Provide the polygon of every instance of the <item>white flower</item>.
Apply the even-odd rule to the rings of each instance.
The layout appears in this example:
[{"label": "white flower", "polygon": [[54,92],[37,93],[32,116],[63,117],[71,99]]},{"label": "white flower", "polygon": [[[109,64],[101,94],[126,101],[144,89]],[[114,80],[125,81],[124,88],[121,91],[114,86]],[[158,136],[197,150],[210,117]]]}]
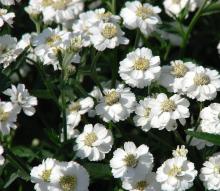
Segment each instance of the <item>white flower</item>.
[{"label": "white flower", "polygon": [[150,85],[152,81],[154,81],[158,78],[159,78],[161,67],[159,66],[160,64],[160,60],[159,56],[153,56],[151,50],[147,48],[139,48],[134,51],[129,53],[126,58],[122,61],[120,62],[119,73],[120,77],[124,80],[126,84],[130,85],[132,87],[143,88]]},{"label": "white flower", "polygon": [[168,91],[176,93],[182,93],[182,85],[184,77],[188,71],[191,71],[197,66],[191,62],[184,62],[181,60],[175,60],[170,62],[171,65],[168,65],[162,66],[161,73],[159,81],[162,86],[166,87]]},{"label": "white flower", "polygon": [[16,3],[14,2],[19,2],[22,0],[0,0],[0,3],[6,6],[14,5]]},{"label": "white flower", "polygon": [[54,169],[54,173],[51,174],[51,184],[55,186],[54,187],[53,189],[50,189],[50,191],[73,191],[71,190],[78,191],[90,191],[88,190],[89,182],[89,175],[85,168],[77,163],[72,161],[68,162],[59,162],[57,166]]},{"label": "white flower", "polygon": [[91,41],[95,48],[99,51],[104,51],[106,48],[113,49],[121,44],[123,44],[125,45],[129,43],[129,39],[125,38],[124,36],[124,32],[121,30],[119,25],[115,23],[113,23],[107,22],[109,23],[100,22],[100,23],[96,25],[90,29],[91,35]]},{"label": "white flower", "polygon": [[122,9],[120,15],[123,19],[123,24],[129,29],[134,29],[139,28],[143,34],[148,35],[155,30],[157,26],[160,22],[160,18],[158,14],[159,12],[160,14],[161,10],[158,6],[155,6],[155,7],[148,3],[146,3],[142,4],[142,3],[138,1],[134,1],[132,2],[126,2],[125,6],[126,7]]},{"label": "white flower", "polygon": [[105,158],[105,154],[109,153],[112,147],[113,141],[113,139],[111,131],[107,130],[104,125],[96,123],[93,128],[93,124],[89,124],[85,125],[84,130],[77,138],[76,141],[77,145],[74,146],[74,150],[77,151],[77,156],[83,159],[87,157],[91,161],[97,161],[102,160]]},{"label": "white flower", "polygon": [[194,164],[186,159],[185,157],[177,157],[166,160],[157,170],[156,174],[156,179],[161,185],[161,189],[164,191],[183,191],[188,189],[193,186],[193,181],[195,178],[197,174],[197,172],[194,167]]},{"label": "white flower", "polygon": [[206,100],[212,100],[216,97],[217,93],[220,89],[220,77],[219,73],[215,70],[210,70],[210,69],[200,66],[195,68],[194,67],[193,71],[189,71],[184,77],[182,86],[183,86],[182,90],[187,96],[193,99],[197,99],[198,101],[202,102]]},{"label": "white flower", "polygon": [[17,87],[13,85],[11,85],[11,90],[10,88],[4,91],[3,93],[6,95],[10,96],[10,99],[13,104],[14,104],[15,110],[19,113],[20,113],[22,109],[26,115],[30,116],[34,115],[35,111],[36,111],[34,107],[32,107],[37,105],[37,98],[33,96],[30,96],[28,90],[26,89],[24,84],[18,84]]},{"label": "white flower", "polygon": [[[71,124],[67,124],[67,138],[68,140],[71,139],[78,137],[79,133],[79,132],[78,128],[77,130],[75,126]],[[62,128],[62,132],[61,141],[64,142],[64,132]]]},{"label": "white flower", "polygon": [[169,98],[168,98],[166,94],[162,93],[161,93],[157,95],[156,99],[152,100],[151,106],[153,115],[151,122],[152,127],[161,130],[165,128],[170,131],[170,130],[174,130],[176,127],[175,122],[176,124],[176,120],[180,120],[179,121],[183,126],[187,120],[184,120],[190,116],[189,110],[188,108],[190,104],[188,100],[184,98],[177,94],[175,94]]},{"label": "white flower", "polygon": [[156,176],[154,172],[151,172],[146,175],[136,175],[133,177],[129,179],[124,179],[122,185],[123,189],[131,191],[160,191],[160,187],[156,181],[155,176]]},{"label": "white flower", "polygon": [[4,24],[5,23],[6,23],[11,26],[13,23],[13,19],[15,16],[15,14],[13,13],[8,13],[7,9],[0,9],[0,29]]},{"label": "white flower", "polygon": [[148,97],[143,100],[140,100],[139,104],[136,106],[135,113],[136,114],[134,118],[133,118],[135,125],[141,127],[142,130],[146,132],[150,130],[151,128],[151,120],[153,116],[152,111],[151,113],[152,108],[151,108],[150,104],[153,98]]},{"label": "white flower", "polygon": [[207,133],[216,134],[220,135],[220,104],[218,103],[212,103],[207,107],[203,108],[201,112],[200,111],[201,124],[200,122],[201,129],[202,131]]},{"label": "white flower", "polygon": [[3,157],[4,149],[0,144],[0,165],[1,167],[4,163],[5,162],[5,158]]},{"label": "white flower", "polygon": [[178,17],[183,10],[186,9],[191,12],[195,10],[197,6],[197,4],[195,0],[165,0],[163,3],[165,10],[165,11],[168,15],[173,17],[174,16]]},{"label": "white flower", "polygon": [[218,153],[215,154],[209,158],[209,160],[204,162],[203,167],[201,169],[200,179],[202,180],[205,187],[206,188],[209,190],[219,190],[220,188],[220,154]]},{"label": "white flower", "polygon": [[126,88],[121,84],[120,83],[116,89],[105,89],[104,91],[104,95],[99,102],[95,107],[97,115],[99,115],[105,122],[114,121],[112,122],[117,122],[122,121],[129,117],[132,112],[134,111],[136,104],[136,100],[135,96],[130,90],[130,88]]},{"label": "white flower", "polygon": [[15,127],[17,127],[15,123],[17,119],[17,113],[18,112],[14,111],[13,104],[10,102],[4,102],[0,101],[0,132],[4,135],[8,135],[10,132],[10,128],[15,129],[17,128]]},{"label": "white flower", "polygon": [[35,185],[34,187],[36,191],[49,191],[51,187],[53,187],[50,182],[51,180],[51,176],[54,172],[54,169],[57,164],[56,160],[51,158],[47,158],[47,159],[42,161],[42,164],[41,164],[37,166],[32,168],[30,175],[31,175],[31,182],[35,183]]},{"label": "white flower", "polygon": [[172,153],[173,157],[186,157],[188,152],[188,149],[185,148],[185,145],[181,145],[181,146],[178,145],[175,151],[174,149]]},{"label": "white flower", "polygon": [[8,67],[11,62],[15,61],[20,54],[21,54],[22,50],[23,49],[17,48],[17,39],[14,37],[10,37],[12,36],[5,34],[7,35],[4,35],[0,36],[0,64],[4,64],[3,65],[4,68]]},{"label": "white flower", "polygon": [[133,142],[125,142],[124,145],[124,149],[120,148],[119,148],[113,153],[113,157],[110,161],[110,165],[112,169],[112,173],[115,178],[131,178],[138,174],[142,175],[146,174],[151,171],[151,170],[153,166],[153,157],[151,153],[149,152],[149,148],[148,146],[143,144],[141,145],[137,148]]},{"label": "white flower", "polygon": [[220,41],[217,47],[218,52],[220,55]]},{"label": "white flower", "polygon": [[81,116],[88,112],[94,106],[94,102],[92,98],[91,97],[87,97],[87,98],[76,100],[78,101],[72,102],[70,103],[67,110],[67,125],[70,125],[72,128],[77,127],[81,120]]}]

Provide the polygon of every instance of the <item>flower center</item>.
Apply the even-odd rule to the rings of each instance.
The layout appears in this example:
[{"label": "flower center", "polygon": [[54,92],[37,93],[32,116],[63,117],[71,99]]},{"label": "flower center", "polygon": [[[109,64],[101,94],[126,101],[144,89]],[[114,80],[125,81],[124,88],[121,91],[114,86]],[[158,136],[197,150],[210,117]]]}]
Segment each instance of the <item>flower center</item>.
[{"label": "flower center", "polygon": [[181,0],[172,0],[173,4],[180,4]]},{"label": "flower center", "polygon": [[121,95],[114,90],[110,92],[105,95],[105,103],[110,106],[118,102],[119,102],[120,96]]},{"label": "flower center", "polygon": [[48,169],[50,170],[44,170],[41,176],[41,178],[42,178],[44,182],[49,182],[50,181],[50,177],[52,169]]},{"label": "flower center", "polygon": [[138,7],[136,11],[136,15],[144,20],[151,16],[152,14],[153,16],[153,12],[154,13],[152,9],[148,7],[145,7],[141,5],[141,6]]},{"label": "flower center", "polygon": [[144,191],[145,189],[149,184],[145,181],[140,181],[136,183],[135,188],[135,189],[140,191]]},{"label": "flower center", "polygon": [[46,43],[50,46],[54,43],[62,39],[61,38],[59,35],[54,34],[54,35],[51,36],[46,39]]},{"label": "flower center", "polygon": [[181,170],[182,171],[181,167],[177,167],[175,164],[168,172],[168,176],[178,176],[176,175],[180,174]]},{"label": "flower center", "polygon": [[111,39],[116,36],[117,36],[118,30],[117,32],[117,27],[115,25],[111,24],[106,24],[104,27],[103,31],[102,29],[102,34],[105,38],[110,39]]},{"label": "flower center", "polygon": [[91,147],[94,142],[98,139],[96,134],[93,132],[92,133],[88,133],[85,137],[84,142],[85,145]]},{"label": "flower center", "polygon": [[8,117],[9,117],[9,113],[4,111],[1,107],[0,110],[0,122],[4,122],[7,121]]},{"label": "flower center", "polygon": [[194,82],[197,86],[208,85],[210,83],[210,79],[208,75],[204,74],[196,74],[194,78]]},{"label": "flower center", "polygon": [[72,0],[60,0],[55,2],[52,4],[52,7],[57,10],[59,10],[66,9],[68,5]]},{"label": "flower center", "polygon": [[71,103],[71,104],[69,108],[70,112],[76,112],[80,110],[81,106],[79,101],[78,101]]},{"label": "flower center", "polygon": [[53,0],[43,0],[42,2],[42,6],[45,7],[49,6],[53,4]]},{"label": "flower center", "polygon": [[142,58],[141,57],[137,59],[134,64],[133,67],[135,70],[140,70],[144,71],[148,69],[150,65],[150,63],[148,59]]},{"label": "flower center", "polygon": [[127,154],[123,160],[124,161],[126,166],[129,167],[130,167],[134,168],[137,164],[138,161],[135,155],[131,154]]},{"label": "flower center", "polygon": [[214,166],[214,173],[219,174],[220,174],[220,166]]},{"label": "flower center", "polygon": [[180,63],[175,63],[172,67],[171,74],[178,78],[184,77],[185,75],[188,71],[188,69],[184,64]]},{"label": "flower center", "polygon": [[151,112],[151,108],[146,108],[144,114],[145,117],[148,118]]},{"label": "flower center", "polygon": [[161,108],[163,112],[171,112],[175,110],[176,109],[176,105],[174,101],[169,99],[167,99],[161,103]]},{"label": "flower center", "polygon": [[61,177],[61,178],[59,182],[60,186],[63,191],[74,191],[76,187],[77,183],[77,178],[74,176],[65,176]]},{"label": "flower center", "polygon": [[104,22],[108,22],[110,18],[112,15],[112,13],[111,12],[108,12],[104,13],[98,14],[98,18],[102,19]]}]

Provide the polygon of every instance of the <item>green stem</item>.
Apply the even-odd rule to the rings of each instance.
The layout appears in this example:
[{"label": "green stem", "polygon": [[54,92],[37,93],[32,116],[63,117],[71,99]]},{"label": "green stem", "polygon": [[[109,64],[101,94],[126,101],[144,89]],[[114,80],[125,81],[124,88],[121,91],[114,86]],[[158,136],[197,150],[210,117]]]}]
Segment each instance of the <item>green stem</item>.
[{"label": "green stem", "polygon": [[29,168],[25,165],[26,163],[20,159],[15,155],[14,154],[14,153],[9,150],[11,149],[5,148],[4,149],[6,154],[6,158],[19,169],[27,176],[29,177],[30,176],[30,172]]},{"label": "green stem", "polygon": [[61,73],[61,101],[62,117],[62,124],[63,128],[64,140],[64,144],[67,140],[67,129],[66,114],[66,106],[65,91],[64,92],[65,88],[65,73],[64,68],[62,68]]},{"label": "green stem", "polygon": [[97,70],[96,66],[98,59],[99,58],[101,53],[99,52],[97,52],[94,57],[91,65],[91,72],[90,76],[91,76],[93,80],[99,88],[101,91],[102,93],[103,91],[103,89],[97,78],[97,73],[96,68]]},{"label": "green stem", "polygon": [[134,49],[138,48],[138,45],[141,37],[141,33],[139,29],[137,29],[135,40],[134,45]]},{"label": "green stem", "polygon": [[112,0],[112,13],[115,14],[116,14],[116,0]]},{"label": "green stem", "polygon": [[191,33],[194,27],[198,21],[201,15],[202,15],[203,9],[205,6],[207,2],[207,0],[204,0],[203,4],[202,5],[198,10],[192,19],[189,25],[188,29],[185,34],[183,38],[182,45],[181,43],[182,54],[184,54],[186,46],[189,40],[190,36]]}]

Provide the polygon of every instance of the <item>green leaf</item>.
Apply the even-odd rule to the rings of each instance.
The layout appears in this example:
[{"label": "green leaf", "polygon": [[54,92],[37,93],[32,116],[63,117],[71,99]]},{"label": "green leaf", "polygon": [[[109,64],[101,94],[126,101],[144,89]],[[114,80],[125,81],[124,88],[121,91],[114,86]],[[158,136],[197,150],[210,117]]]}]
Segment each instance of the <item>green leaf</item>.
[{"label": "green leaf", "polygon": [[32,90],[30,93],[34,96],[38,97],[36,98],[45,99],[51,99],[52,98],[50,92],[47,90]]},{"label": "green leaf", "polygon": [[4,189],[5,189],[9,187],[19,176],[17,172],[12,174],[11,175],[6,183],[5,182]]},{"label": "green leaf", "polygon": [[17,146],[12,149],[13,152],[16,156],[30,158],[28,157],[38,158],[38,156],[30,149],[26,147],[21,146]]},{"label": "green leaf", "polygon": [[187,134],[196,138],[200,139],[213,143],[213,144],[218,145],[220,146],[220,135],[216,135],[202,132],[196,132],[187,130],[186,132]]},{"label": "green leaf", "polygon": [[110,166],[106,164],[96,163],[85,163],[87,164],[83,164],[83,165],[88,171],[90,175],[90,177],[91,177],[95,179],[110,179],[112,176]]},{"label": "green leaf", "polygon": [[220,3],[218,2],[210,4],[203,10],[203,15],[202,13],[203,16],[207,15],[216,14],[214,13],[219,13],[220,11]]}]

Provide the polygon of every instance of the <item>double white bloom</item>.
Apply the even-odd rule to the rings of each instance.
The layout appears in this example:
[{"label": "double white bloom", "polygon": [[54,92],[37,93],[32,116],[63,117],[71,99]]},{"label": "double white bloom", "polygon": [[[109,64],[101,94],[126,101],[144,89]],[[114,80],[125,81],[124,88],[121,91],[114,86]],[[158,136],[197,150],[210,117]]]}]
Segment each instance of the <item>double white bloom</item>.
[{"label": "double white bloom", "polygon": [[139,28],[144,35],[148,35],[155,30],[157,26],[160,22],[160,18],[158,15],[161,11],[161,9],[157,6],[155,6],[155,7],[148,3],[146,3],[142,4],[142,3],[138,1],[135,1],[131,2],[126,2],[125,6],[126,7],[122,9],[120,15],[123,19],[123,24],[129,29],[135,29]]},{"label": "double white bloom", "polygon": [[15,14],[11,12],[8,13],[7,9],[0,9],[0,29],[4,24],[5,23],[6,23],[11,26],[13,23],[13,19],[15,16]]},{"label": "double white bloom", "polygon": [[127,119],[134,110],[136,105],[136,100],[135,96],[130,90],[130,88],[126,88],[121,84],[120,83],[116,89],[105,89],[104,92],[104,96],[102,96],[99,102],[96,106],[95,108],[96,110],[96,114],[100,116],[105,122],[113,121],[114,122],[118,122]]},{"label": "double white bloom", "polygon": [[34,115],[35,111],[34,105],[35,107],[37,104],[37,98],[33,96],[30,96],[30,95],[27,89],[26,89],[24,84],[18,84],[17,87],[13,85],[11,85],[11,90],[10,88],[6,90],[3,92],[5,95],[10,96],[10,99],[13,104],[14,104],[14,108],[17,113],[20,113],[22,109],[26,115],[30,116]]},{"label": "double white bloom", "polygon": [[134,51],[129,53],[126,58],[122,61],[120,62],[119,73],[120,77],[124,80],[126,84],[130,85],[132,87],[143,88],[150,85],[152,82],[159,78],[160,74],[161,67],[160,66],[160,60],[159,56],[153,56],[152,51],[147,48],[143,48],[139,49],[139,48]]},{"label": "double white bloom", "polygon": [[55,160],[55,159],[48,158],[45,160],[43,160],[42,164],[32,168],[30,175],[31,175],[31,180],[34,184],[35,182],[35,187],[34,187],[36,191],[65,191],[69,190],[80,191],[88,191],[89,181],[89,177],[88,173],[85,169],[84,167],[73,161],[67,162],[60,162]]},{"label": "double white bloom", "polygon": [[82,159],[87,157],[91,161],[97,161],[102,160],[105,158],[105,154],[109,153],[112,147],[113,143],[113,139],[111,131],[107,130],[104,125],[100,124],[96,124],[95,123],[94,128],[92,124],[88,124],[84,126],[84,131],[77,137],[76,141],[77,145],[74,146],[74,150],[77,151],[77,156],[81,158]]}]

